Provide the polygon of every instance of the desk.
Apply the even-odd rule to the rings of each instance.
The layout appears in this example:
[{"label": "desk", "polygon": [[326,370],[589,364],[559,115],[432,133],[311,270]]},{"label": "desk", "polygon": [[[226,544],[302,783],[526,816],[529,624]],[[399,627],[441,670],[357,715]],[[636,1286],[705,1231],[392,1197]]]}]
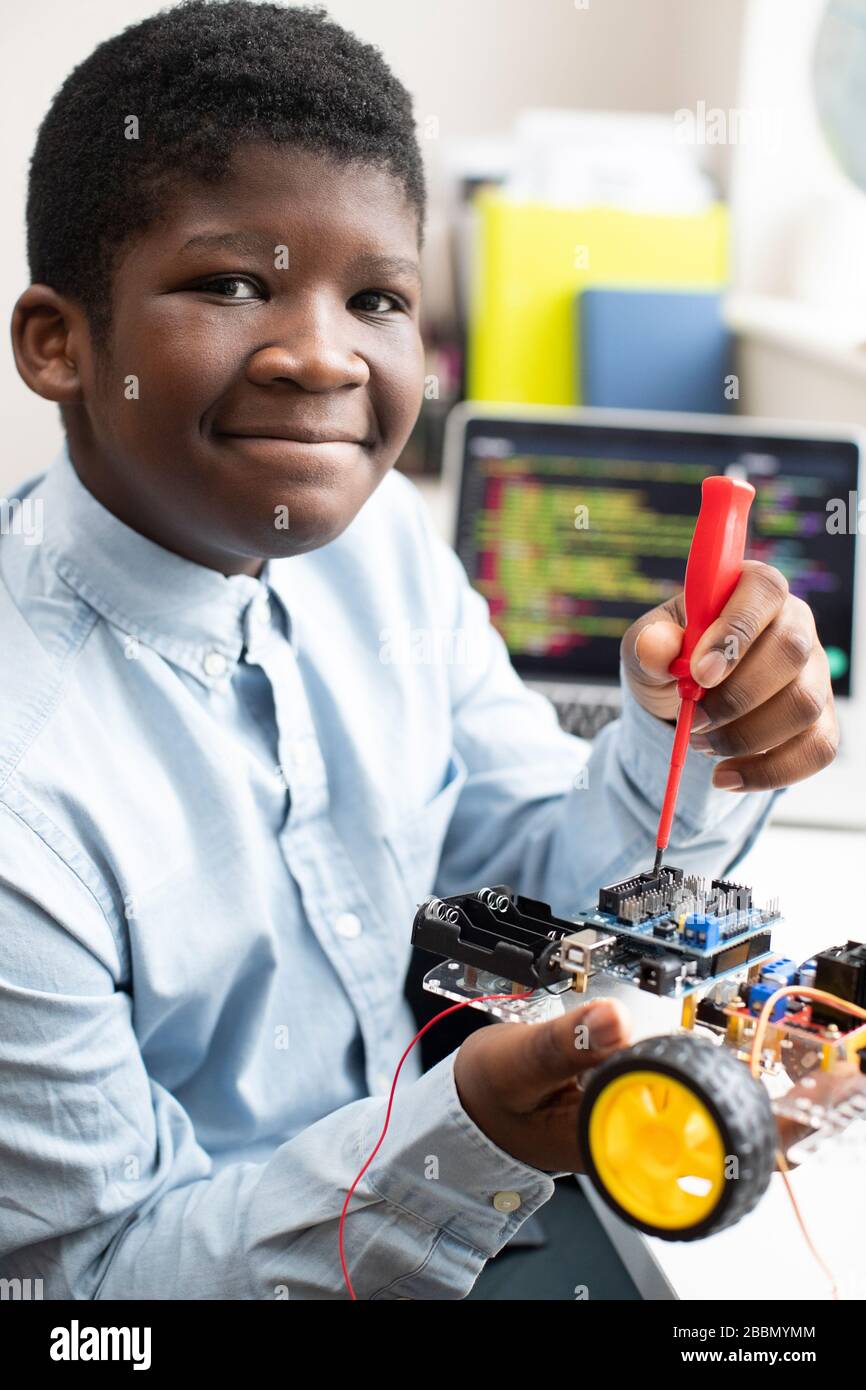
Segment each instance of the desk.
[{"label": "desk", "polygon": [[[579,1179],[605,1229],[645,1299],[759,1300],[764,1299],[830,1299],[829,1283],[808,1250],[780,1176],[776,1174],[757,1208],[734,1227],[696,1243],[677,1243],[646,1237],[626,1225],[600,1201],[586,1178]],[[866,907],[857,901],[866,861],[866,836],[862,833],[770,825],[736,871],[737,880],[752,885],[758,899],[778,893],[785,922],[774,931],[774,948],[799,961],[847,936],[866,938]],[[837,1279],[841,1298],[866,1300],[866,1124],[859,1122],[831,1146],[790,1174],[792,1186],[813,1241]],[[665,1023],[631,990],[620,995],[635,1020],[634,1038],[664,1030]]]}]

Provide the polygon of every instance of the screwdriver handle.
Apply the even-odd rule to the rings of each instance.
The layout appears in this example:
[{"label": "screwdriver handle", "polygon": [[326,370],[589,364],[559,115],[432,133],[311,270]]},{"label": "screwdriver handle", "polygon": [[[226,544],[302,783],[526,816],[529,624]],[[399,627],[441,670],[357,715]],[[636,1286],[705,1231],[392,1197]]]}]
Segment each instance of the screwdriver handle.
[{"label": "screwdriver handle", "polygon": [[680,699],[700,700],[706,691],[690,676],[690,660],[695,647],[705,631],[718,617],[728,601],[742,573],[749,511],[756,490],[748,481],[724,476],[710,476],[703,480],[701,506],[688,556],[684,589],[686,627],[681,651],[669,666],[669,673],[677,678]]},{"label": "screwdriver handle", "polygon": [[756,491],[749,482],[724,476],[710,476],[703,481],[701,506],[688,556],[684,590],[686,626],[680,654],[670,663],[669,672],[678,679],[678,691],[681,701],[657,836],[656,873],[660,867],[663,852],[668,845],[681,776],[686,759],[696,704],[706,692],[690,675],[690,662],[694,649],[704,632],[719,616],[735,588],[742,572],[749,510]]}]

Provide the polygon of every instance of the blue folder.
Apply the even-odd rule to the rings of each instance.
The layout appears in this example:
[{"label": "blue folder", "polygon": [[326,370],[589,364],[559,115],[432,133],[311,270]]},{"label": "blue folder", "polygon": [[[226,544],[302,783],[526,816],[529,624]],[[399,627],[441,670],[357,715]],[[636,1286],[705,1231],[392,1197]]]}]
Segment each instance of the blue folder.
[{"label": "blue folder", "polygon": [[732,383],[732,342],[721,315],[722,295],[714,292],[670,291],[592,287],[575,297],[578,376],[577,399],[587,406],[723,413],[736,406],[736,383]]}]

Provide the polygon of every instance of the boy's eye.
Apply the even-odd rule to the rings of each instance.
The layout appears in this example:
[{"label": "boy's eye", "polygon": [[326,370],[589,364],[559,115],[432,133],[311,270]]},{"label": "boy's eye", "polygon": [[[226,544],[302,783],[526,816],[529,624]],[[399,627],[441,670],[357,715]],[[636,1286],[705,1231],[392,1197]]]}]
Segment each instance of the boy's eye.
[{"label": "boy's eye", "polygon": [[[363,311],[375,314],[382,314],[392,309],[401,310],[403,306],[396,296],[381,291],[363,291],[355,295],[350,302]],[[366,304],[358,301],[368,301]],[[368,303],[373,300],[373,305]],[[380,307],[376,307],[377,302]]]},{"label": "boy's eye", "polygon": [[[245,300],[258,297],[261,292],[257,284],[249,278],[233,275],[215,276],[200,283],[195,288],[205,291],[213,291],[233,300]],[[251,292],[244,294],[244,289]]]},{"label": "boy's eye", "polygon": [[[221,275],[212,277],[198,283],[195,288],[200,291],[212,292],[235,301],[247,301],[261,296],[263,292],[256,282],[248,277],[236,275]],[[381,315],[394,310],[401,311],[404,306],[397,296],[383,291],[361,291],[353,297],[350,303],[363,312]]]}]

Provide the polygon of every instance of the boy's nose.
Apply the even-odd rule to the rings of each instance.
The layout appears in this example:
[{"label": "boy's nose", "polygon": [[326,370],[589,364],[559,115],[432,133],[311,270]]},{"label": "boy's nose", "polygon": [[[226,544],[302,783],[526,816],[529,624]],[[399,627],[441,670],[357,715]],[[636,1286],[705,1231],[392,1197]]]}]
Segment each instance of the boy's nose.
[{"label": "boy's nose", "polygon": [[363,386],[368,382],[370,374],[367,362],[353,350],[319,333],[299,332],[286,337],[285,341],[267,345],[257,350],[248,361],[246,372],[248,379],[255,385],[271,385],[280,380],[293,382],[307,391],[318,392],[332,390],[345,386]]}]

